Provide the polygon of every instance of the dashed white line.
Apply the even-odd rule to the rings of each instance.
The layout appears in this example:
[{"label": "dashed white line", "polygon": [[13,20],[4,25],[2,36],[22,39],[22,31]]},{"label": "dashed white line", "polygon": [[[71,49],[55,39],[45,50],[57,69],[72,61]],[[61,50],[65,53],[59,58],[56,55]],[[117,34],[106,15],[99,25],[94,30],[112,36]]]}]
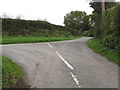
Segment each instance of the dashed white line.
[{"label": "dashed white line", "polygon": [[48,43],[47,42],[48,46],[50,46],[52,48],[54,47]]},{"label": "dashed white line", "polygon": [[[67,66],[71,76],[79,88],[83,87],[81,85],[80,87],[79,80],[76,78],[78,77],[71,72],[74,68],[73,67],[73,66],[68,63],[56,50],[56,53],[60,58],[66,65]],[[48,43],[47,42],[48,46],[50,46],[52,48],[54,47]]]},{"label": "dashed white line", "polygon": [[60,54],[56,51],[57,54],[61,59],[67,66],[68,67],[72,70],[75,68],[71,67],[73,66],[69,64]]},{"label": "dashed white line", "polygon": [[79,81],[75,75],[70,71],[69,71],[72,77],[78,86],[79,87],[81,88],[83,86],[80,86]]},{"label": "dashed white line", "polygon": [[61,59],[67,66],[70,73],[73,79],[80,89],[82,86],[80,86],[79,81],[77,78],[77,77],[70,71],[74,69],[62,56],[56,51],[57,54]]}]

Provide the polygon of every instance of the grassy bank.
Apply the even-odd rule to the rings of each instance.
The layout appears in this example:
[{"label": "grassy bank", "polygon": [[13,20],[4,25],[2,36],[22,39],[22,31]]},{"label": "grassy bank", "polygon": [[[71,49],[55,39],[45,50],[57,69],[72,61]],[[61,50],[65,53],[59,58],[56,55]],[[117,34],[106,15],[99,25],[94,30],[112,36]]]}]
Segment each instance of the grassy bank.
[{"label": "grassy bank", "polygon": [[115,50],[111,49],[109,49],[105,47],[100,43],[98,39],[90,39],[89,41],[88,39],[87,45],[92,49],[94,50],[92,51],[96,51],[95,52],[100,54],[104,56],[110,60],[114,62],[119,65],[120,65],[120,56],[118,56],[117,52]]},{"label": "grassy bank", "polygon": [[46,42],[57,41],[70,40],[80,38],[80,36],[78,37],[40,37],[26,36],[8,36],[10,37],[6,36],[8,37],[2,37],[2,44],[9,44],[22,43],[28,43],[41,42]]},{"label": "grassy bank", "polygon": [[21,68],[15,63],[13,62],[9,59],[7,57],[1,56],[0,57],[2,57],[2,87],[5,88],[11,88],[15,87],[16,83],[20,80],[21,80],[23,76],[23,72]]}]

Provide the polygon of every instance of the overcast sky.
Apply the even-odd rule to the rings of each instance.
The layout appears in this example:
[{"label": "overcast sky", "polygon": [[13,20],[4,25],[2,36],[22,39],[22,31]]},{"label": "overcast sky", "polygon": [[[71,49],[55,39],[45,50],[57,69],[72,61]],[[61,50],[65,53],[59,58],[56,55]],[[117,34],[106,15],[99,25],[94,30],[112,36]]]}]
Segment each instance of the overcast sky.
[{"label": "overcast sky", "polygon": [[90,0],[1,0],[0,3],[1,3],[0,8],[0,14],[1,16],[4,12],[5,13],[10,16],[16,17],[16,16],[20,15],[24,16],[21,18],[31,20],[36,20],[40,19],[42,20],[46,19],[48,22],[59,25],[63,25],[64,17],[65,15],[71,11],[75,11],[76,10],[80,11],[84,11],[88,14],[91,14],[93,9],[89,7],[89,3],[88,1]]},{"label": "overcast sky", "polygon": [[84,11],[88,14],[91,14],[93,9],[89,7],[89,2],[86,1],[88,0],[1,0],[0,10],[0,14],[1,16],[4,12],[5,13],[10,16],[14,18],[19,15],[20,15],[24,16],[21,18],[31,20],[36,20],[40,19],[42,20],[46,19],[48,22],[59,25],[63,25],[64,17],[65,15],[71,11],[75,11],[76,10],[80,11]]}]

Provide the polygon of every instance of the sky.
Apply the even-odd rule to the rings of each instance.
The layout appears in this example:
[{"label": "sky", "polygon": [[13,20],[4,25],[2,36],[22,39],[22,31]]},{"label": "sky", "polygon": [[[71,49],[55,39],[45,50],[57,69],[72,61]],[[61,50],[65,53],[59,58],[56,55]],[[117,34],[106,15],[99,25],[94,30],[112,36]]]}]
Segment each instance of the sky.
[{"label": "sky", "polygon": [[51,23],[54,24],[59,25],[63,25],[64,20],[64,16],[71,11],[75,11],[76,10],[80,11],[84,11],[88,14],[91,14],[93,9],[89,7],[89,2],[86,0],[1,0],[0,11],[0,16],[1,16],[5,13],[9,16],[13,18],[17,18],[15,17],[20,15],[23,17],[21,17],[22,19],[31,20],[46,20]]},{"label": "sky", "polygon": [[21,17],[22,19],[31,20],[46,20],[51,23],[53,24],[60,25],[65,25],[63,24],[64,20],[64,16],[68,13],[72,11],[78,10],[79,11],[85,11],[88,15],[91,14],[92,14],[93,9],[89,7],[89,0],[1,0],[0,3],[1,1],[0,10],[0,16],[1,16],[5,13],[9,16],[13,18],[15,18],[15,17],[20,15],[23,17]]}]

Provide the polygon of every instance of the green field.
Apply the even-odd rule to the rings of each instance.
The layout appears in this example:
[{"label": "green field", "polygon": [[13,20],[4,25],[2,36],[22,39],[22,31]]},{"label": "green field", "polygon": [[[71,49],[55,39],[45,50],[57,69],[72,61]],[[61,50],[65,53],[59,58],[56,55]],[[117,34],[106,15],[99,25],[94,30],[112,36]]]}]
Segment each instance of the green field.
[{"label": "green field", "polygon": [[2,59],[2,87],[5,88],[10,88],[14,87],[19,80],[23,78],[23,72],[21,68],[22,67],[19,67],[16,63],[12,62],[13,61],[7,58],[8,57],[0,56]]},{"label": "green field", "polygon": [[8,37],[2,37],[2,42],[0,43],[5,44],[9,44],[22,43],[29,43],[42,42],[48,42],[57,41],[70,40],[79,38],[82,36],[76,37],[37,37],[33,36],[35,37],[31,36],[8,36],[10,37],[6,36]]},{"label": "green field", "polygon": [[100,54],[104,56],[110,60],[114,62],[119,65],[120,65],[120,55],[119,57],[116,51],[117,50],[111,49],[107,49],[109,48],[103,47],[105,46],[101,44],[98,39],[90,39],[89,41],[88,39],[87,45],[92,49],[94,50],[92,51],[96,51],[95,52]]}]

